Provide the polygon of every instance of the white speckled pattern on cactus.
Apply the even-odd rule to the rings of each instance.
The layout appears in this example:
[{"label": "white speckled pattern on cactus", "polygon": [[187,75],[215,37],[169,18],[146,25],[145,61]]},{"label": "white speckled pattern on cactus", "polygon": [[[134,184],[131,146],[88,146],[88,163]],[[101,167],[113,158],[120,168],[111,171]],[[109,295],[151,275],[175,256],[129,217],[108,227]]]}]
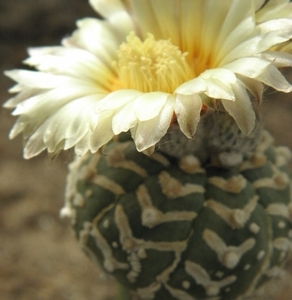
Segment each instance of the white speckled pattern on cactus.
[{"label": "white speckled pattern on cactus", "polygon": [[100,263],[103,269],[114,276],[142,299],[163,300],[194,300],[198,299],[227,300],[241,299],[250,295],[267,280],[281,275],[283,266],[290,252],[292,223],[289,208],[291,204],[291,189],[287,164],[290,157],[289,150],[273,146],[273,140],[268,133],[264,131],[258,146],[244,156],[242,163],[231,168],[224,168],[207,163],[201,165],[198,159],[190,154],[178,159],[157,152],[151,158],[136,152],[134,144],[128,140],[114,142],[105,149],[102,155],[89,155],[83,158],[79,158],[71,164],[66,201],[63,211],[71,217],[72,224],[82,247],[89,256]]}]

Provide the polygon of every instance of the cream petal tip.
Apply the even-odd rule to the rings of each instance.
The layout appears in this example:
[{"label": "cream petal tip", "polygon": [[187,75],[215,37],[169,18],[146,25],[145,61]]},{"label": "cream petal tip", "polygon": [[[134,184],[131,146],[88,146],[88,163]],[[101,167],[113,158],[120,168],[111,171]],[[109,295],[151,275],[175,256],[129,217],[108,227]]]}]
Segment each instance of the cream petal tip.
[{"label": "cream petal tip", "polygon": [[148,156],[152,156],[150,155],[153,154],[155,150],[155,146],[151,146],[153,147],[150,147],[142,151],[142,153],[143,153]]},{"label": "cream petal tip", "polygon": [[200,95],[195,94],[193,95],[177,95],[174,109],[176,114],[178,123],[182,132],[190,139],[193,139],[195,134],[198,123],[200,119],[200,115],[202,107],[202,100]]}]

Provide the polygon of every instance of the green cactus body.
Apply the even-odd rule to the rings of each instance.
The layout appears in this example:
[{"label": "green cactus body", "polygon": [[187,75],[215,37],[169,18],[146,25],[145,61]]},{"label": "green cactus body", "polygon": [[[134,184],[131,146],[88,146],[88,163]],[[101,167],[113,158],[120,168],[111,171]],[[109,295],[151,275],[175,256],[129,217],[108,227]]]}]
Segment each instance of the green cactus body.
[{"label": "green cactus body", "polygon": [[166,155],[158,151],[149,157],[136,151],[134,143],[128,140],[114,142],[107,146],[103,154],[89,155],[75,160],[70,166],[65,206],[61,214],[70,216],[74,230],[84,251],[94,261],[101,265],[104,270],[112,275],[123,285],[143,299],[168,300],[193,300],[197,299],[224,300],[240,299],[251,294],[266,281],[281,274],[283,266],[287,259],[292,238],[290,177],[287,164],[291,156],[289,150],[283,147],[275,147],[268,133],[264,131],[257,146],[251,151],[244,155],[242,162],[233,167],[223,168],[208,162],[202,163],[194,156],[190,154],[177,158]]}]

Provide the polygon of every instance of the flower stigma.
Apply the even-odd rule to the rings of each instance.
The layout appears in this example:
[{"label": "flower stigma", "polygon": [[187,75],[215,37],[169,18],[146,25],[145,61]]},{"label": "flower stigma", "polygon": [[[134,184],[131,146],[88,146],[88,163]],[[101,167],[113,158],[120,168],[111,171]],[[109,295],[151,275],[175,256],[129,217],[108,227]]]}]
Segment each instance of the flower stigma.
[{"label": "flower stigma", "polygon": [[119,78],[124,89],[133,89],[145,92],[162,91],[168,93],[173,93],[178,86],[187,81],[195,77],[194,73],[186,60],[187,52],[182,53],[178,47],[172,44],[170,40],[156,40],[152,34],[148,34],[148,36],[144,42],[132,31],[127,37],[125,43],[121,44],[120,48],[118,51],[118,61],[115,61],[113,64],[116,69]]}]

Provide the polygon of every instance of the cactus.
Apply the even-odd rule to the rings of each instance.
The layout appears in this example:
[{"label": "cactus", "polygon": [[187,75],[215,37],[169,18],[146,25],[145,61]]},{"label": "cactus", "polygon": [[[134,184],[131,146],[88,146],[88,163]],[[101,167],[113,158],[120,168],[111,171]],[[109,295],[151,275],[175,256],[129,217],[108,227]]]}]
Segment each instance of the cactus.
[{"label": "cactus", "polygon": [[113,142],[105,147],[101,154],[89,154],[77,159],[70,164],[65,204],[61,215],[70,217],[74,231],[84,252],[106,272],[114,276],[122,285],[142,299],[165,300],[193,300],[197,299],[228,300],[241,299],[251,295],[265,282],[280,275],[288,257],[292,236],[291,209],[291,185],[288,164],[291,154],[287,148],[275,146],[272,136],[258,125],[252,135],[247,137],[242,134],[231,117],[223,113],[211,113],[204,117],[194,142],[185,142],[178,131],[172,128],[168,135],[151,156],[137,152],[135,145],[128,134],[121,135]]}]

